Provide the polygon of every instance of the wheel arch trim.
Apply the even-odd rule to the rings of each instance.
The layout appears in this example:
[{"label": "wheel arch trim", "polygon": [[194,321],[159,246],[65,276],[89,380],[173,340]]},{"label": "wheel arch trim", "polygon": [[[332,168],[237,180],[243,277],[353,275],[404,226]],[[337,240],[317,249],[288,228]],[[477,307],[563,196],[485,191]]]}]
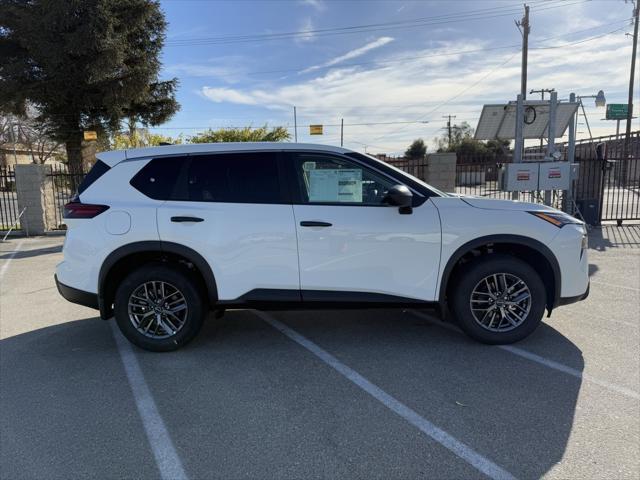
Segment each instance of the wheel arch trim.
[{"label": "wheel arch trim", "polygon": [[472,250],[490,244],[503,243],[518,244],[532,249],[543,256],[548,262],[551,268],[554,278],[554,299],[553,304],[548,304],[549,314],[552,309],[559,305],[561,292],[561,270],[557,259],[553,252],[545,245],[539,241],[525,236],[508,234],[497,234],[477,238],[465,243],[456,249],[449,258],[443,271],[439,284],[438,301],[443,309],[446,304],[446,293],[451,274],[458,261],[466,254]]},{"label": "wheel arch trim", "polygon": [[105,294],[106,280],[113,267],[122,259],[136,253],[152,252],[169,253],[178,255],[193,263],[202,276],[207,290],[207,294],[210,304],[213,305],[218,301],[218,293],[217,286],[213,272],[207,261],[196,251],[183,245],[171,242],[155,241],[140,241],[123,245],[114,250],[106,257],[101,266],[98,278],[98,304],[101,318],[105,319],[111,316],[111,306],[106,304]]}]

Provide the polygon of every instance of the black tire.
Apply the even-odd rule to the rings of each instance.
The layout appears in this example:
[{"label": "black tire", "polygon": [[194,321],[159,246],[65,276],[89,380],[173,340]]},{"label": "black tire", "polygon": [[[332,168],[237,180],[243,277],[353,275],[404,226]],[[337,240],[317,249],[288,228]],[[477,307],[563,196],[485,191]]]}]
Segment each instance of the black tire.
[{"label": "black tire", "polygon": [[[138,269],[129,274],[118,287],[116,291],[114,309],[116,322],[124,336],[134,344],[143,349],[158,352],[164,352],[178,349],[192,340],[201,328],[206,311],[202,295],[197,285],[190,276],[188,271],[178,266],[174,267],[162,264],[149,264]],[[176,288],[183,295],[188,311],[183,315],[184,324],[173,334],[164,338],[150,338],[138,330],[130,318],[129,311],[129,300],[132,294],[142,285],[150,281],[163,282]]]},{"label": "black tire", "polygon": [[[523,339],[532,333],[540,323],[546,307],[547,299],[545,287],[538,273],[527,263],[513,256],[501,254],[491,254],[477,259],[466,265],[457,277],[456,281],[449,293],[449,304],[460,327],[471,337],[483,343],[490,344],[510,344]],[[515,327],[507,325],[510,330],[502,331],[491,330],[486,326],[482,326],[475,316],[471,308],[472,293],[478,284],[485,278],[497,273],[504,273],[520,278],[528,288],[530,293],[530,308],[524,320]],[[476,295],[474,298],[483,298]],[[478,316],[483,314],[479,311]]]}]

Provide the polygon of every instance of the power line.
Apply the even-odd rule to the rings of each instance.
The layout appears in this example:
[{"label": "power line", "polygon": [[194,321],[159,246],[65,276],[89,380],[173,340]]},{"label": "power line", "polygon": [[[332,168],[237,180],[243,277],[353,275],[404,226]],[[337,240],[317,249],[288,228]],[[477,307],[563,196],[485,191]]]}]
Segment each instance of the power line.
[{"label": "power line", "polygon": [[[325,66],[316,65],[312,66],[304,66],[296,68],[277,69],[271,70],[243,72],[238,74],[221,74],[214,75],[215,77],[226,78],[242,76],[254,76],[271,74],[294,73],[304,73],[312,67],[314,72],[320,70],[325,70],[337,68],[345,68],[369,65],[389,65],[414,60],[451,56],[462,55],[515,48],[520,46],[520,44],[511,44],[501,46],[462,50],[456,51],[398,58],[389,60],[379,60],[359,62],[354,62],[345,64]],[[624,21],[617,21],[587,29],[583,29],[576,31],[537,40],[542,42],[587,31],[592,31],[610,25],[620,23]],[[546,49],[561,48],[568,45],[572,45],[571,43],[556,46],[538,47],[531,49]],[[601,35],[597,38],[622,30],[622,28]],[[581,43],[592,40],[588,38],[573,44]]]},{"label": "power line", "polygon": [[[482,82],[492,74],[498,69],[510,62],[519,52],[517,51],[506,60],[495,66],[477,81],[472,84],[459,92],[455,95],[440,103],[434,108],[428,112],[426,116],[430,115],[457,98],[461,96]],[[396,133],[402,130],[404,130],[401,128],[389,133],[388,135]],[[378,137],[374,140],[381,138],[382,137]]]},{"label": "power line", "polygon": [[[429,115],[437,111],[438,109],[454,100],[476,86],[490,76],[494,71],[510,62],[519,52],[517,50],[513,55],[506,60],[492,69],[484,76],[476,82],[440,104],[433,109],[429,111],[427,115]],[[587,42],[616,32],[623,29],[617,29],[610,32],[574,42],[568,43],[561,46],[549,47],[538,47],[535,49],[543,49],[560,48]],[[402,130],[401,128],[391,133],[396,133]]]},{"label": "power line", "polygon": [[421,22],[454,18],[461,16],[476,15],[480,13],[487,13],[503,7],[493,7],[488,9],[471,10],[466,12],[461,12],[421,18],[405,20],[339,27],[319,29],[262,34],[240,35],[225,35],[210,37],[191,38],[172,40],[166,42],[167,45],[174,44],[204,42],[252,40],[261,41],[274,38],[278,39],[292,37],[324,34],[344,31],[357,30],[382,27],[400,27]]},{"label": "power line", "polygon": [[[359,33],[367,33],[400,28],[405,29],[475,20],[482,20],[507,16],[511,16],[517,12],[513,7],[494,7],[490,9],[472,11],[418,19],[384,23],[352,26],[278,33],[250,35],[236,35],[212,37],[206,37],[166,41],[164,45],[168,47],[185,46],[224,45],[239,43],[261,42],[275,40],[284,40],[313,37],[323,37]],[[571,2],[554,0],[546,5],[536,9],[536,11],[545,11],[585,3],[590,0],[579,0]],[[495,13],[491,11],[499,9],[501,13]]]}]

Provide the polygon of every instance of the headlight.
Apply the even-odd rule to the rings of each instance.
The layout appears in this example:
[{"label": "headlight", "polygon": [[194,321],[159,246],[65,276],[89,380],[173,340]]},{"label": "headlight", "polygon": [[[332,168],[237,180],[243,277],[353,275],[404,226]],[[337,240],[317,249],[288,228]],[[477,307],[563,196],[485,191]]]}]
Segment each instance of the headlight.
[{"label": "headlight", "polygon": [[531,211],[527,213],[529,213],[560,228],[568,224],[582,224],[583,222],[563,212]]}]

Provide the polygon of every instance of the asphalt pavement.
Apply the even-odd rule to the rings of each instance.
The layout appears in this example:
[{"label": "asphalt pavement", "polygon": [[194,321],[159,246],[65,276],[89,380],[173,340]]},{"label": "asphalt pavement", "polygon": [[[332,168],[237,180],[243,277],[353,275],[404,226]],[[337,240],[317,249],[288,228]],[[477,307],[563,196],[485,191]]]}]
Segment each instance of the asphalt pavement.
[{"label": "asphalt pavement", "polygon": [[110,321],[101,321],[93,310],[68,303],[59,296],[52,279],[55,264],[61,260],[62,237],[14,238],[0,245],[0,479],[137,478],[248,478],[465,479],[469,478],[636,479],[640,476],[640,225],[594,229],[590,236],[591,294],[586,301],[558,309],[526,340],[507,348],[479,345],[460,333],[456,326],[434,319],[429,312],[408,310],[367,310],[280,312],[230,311],[222,319],[209,318],[197,339],[180,351],[162,354],[146,352],[129,345]]}]

